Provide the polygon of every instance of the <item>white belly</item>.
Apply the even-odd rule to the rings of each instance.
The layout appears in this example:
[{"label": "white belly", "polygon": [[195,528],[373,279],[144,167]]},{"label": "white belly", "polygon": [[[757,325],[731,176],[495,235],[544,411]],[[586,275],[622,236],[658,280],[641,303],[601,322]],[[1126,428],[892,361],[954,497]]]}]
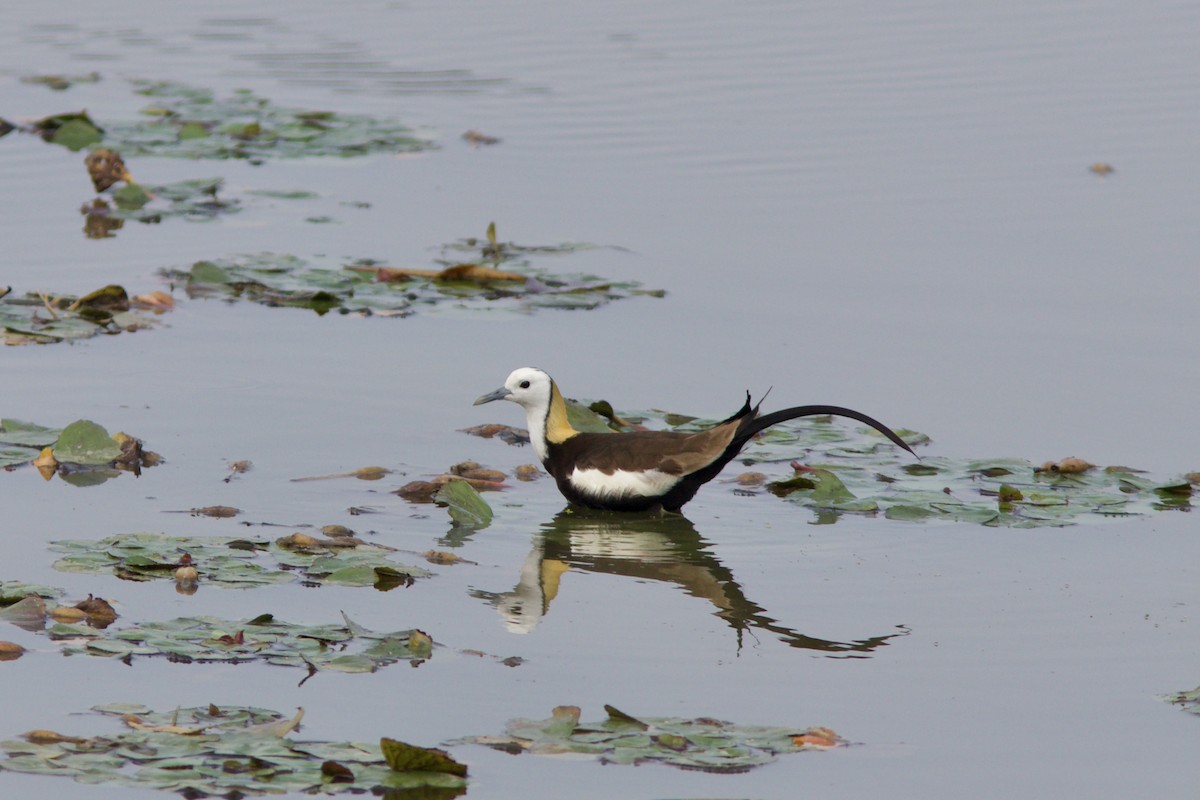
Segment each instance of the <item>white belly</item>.
[{"label": "white belly", "polygon": [[580,492],[588,496],[600,498],[636,497],[661,497],[681,480],[681,476],[668,474],[657,470],[642,472],[634,472],[618,470],[610,474],[597,469],[581,469],[575,468],[567,479]]}]

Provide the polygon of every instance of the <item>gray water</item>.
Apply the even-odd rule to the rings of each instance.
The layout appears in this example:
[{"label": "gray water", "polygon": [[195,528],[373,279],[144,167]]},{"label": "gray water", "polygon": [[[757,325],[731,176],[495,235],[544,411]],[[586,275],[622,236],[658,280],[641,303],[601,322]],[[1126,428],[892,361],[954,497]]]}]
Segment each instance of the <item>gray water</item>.
[{"label": "gray water", "polygon": [[[290,670],[63,658],[45,640],[14,629],[4,635],[39,651],[3,666],[4,738],[35,727],[93,734],[97,720],[73,715],[101,702],[134,701],[163,708],[212,702],[306,709],[305,738],[367,740],[383,735],[421,743],[499,731],[510,717],[538,717],[564,702],[599,720],[604,702],[638,715],[714,716],[746,723],[832,726],[858,747],[792,756],[745,775],[708,775],[655,766],[620,768],[454,747],[472,768],[471,797],[789,797],[810,790],[832,797],[1193,796],[1197,721],[1159,698],[1198,684],[1194,525],[1186,513],[1055,530],[1017,531],[851,517],[820,527],[806,510],[713,483],[686,510],[708,553],[780,627],[841,643],[904,632],[859,659],[795,647],[765,627],[741,637],[684,581],[589,568],[582,556],[538,625],[520,635],[472,591],[508,593],[562,502],[548,481],[519,485],[494,502],[498,520],[460,549],[469,560],[403,592],[288,587],[179,596],[169,587],[55,573],[46,541],[145,530],[232,536],[238,523],[163,512],[224,502],[258,523],[345,523],[391,545],[422,552],[448,533],[444,511],[407,504],[387,491],[468,457],[506,469],[533,455],[457,432],[479,422],[521,423],[517,408],[469,405],[518,365],[546,367],[569,395],[720,417],[772,386],[770,406],[835,402],[932,436],[931,454],[1130,464],[1165,477],[1196,469],[1197,158],[1200,11],[1190,4],[717,4],[206,3],[171,8],[139,1],[114,9],[73,3],[9,8],[0,35],[0,117],[32,117],[85,107],[95,115],[131,116],[142,104],[125,79],[164,77],[225,91],[244,86],[285,105],[394,117],[434,135],[441,148],[416,156],[248,164],[140,159],[133,171],[157,182],[222,174],[230,190],[310,189],[314,202],[259,201],[220,222],[128,225],[112,240],[86,240],[77,208],[93,193],[76,155],[25,136],[0,138],[0,169],[7,179],[1,285],[78,293],[115,281],[135,292],[158,288],[157,269],[262,249],[427,267],[441,245],[497,225],[501,239],[536,245],[580,240],[610,247],[570,255],[569,267],[667,290],[588,312],[542,312],[526,317],[457,313],[365,320],[183,298],[163,330],[0,352],[0,415],[58,425],[82,416],[140,436],[168,465],[84,491],[22,471],[1,475],[3,576],[112,596],[126,620],[271,611],[297,621],[326,622],[342,610],[370,628],[422,627],[449,648],[418,670],[395,666],[371,676],[323,674],[299,689]],[[0,773],[5,795],[128,796],[118,791]],[[381,483],[288,481],[371,464],[405,471]],[[59,93],[17,81],[21,75],[96,71],[104,80]],[[527,660],[515,669],[457,654],[464,647]],[[476,150],[458,138],[473,127],[503,140]],[[243,457],[257,468],[226,485],[226,462]],[[373,505],[380,513],[350,518],[350,505]],[[1105,178],[1088,171],[1098,161],[1117,168]]]}]

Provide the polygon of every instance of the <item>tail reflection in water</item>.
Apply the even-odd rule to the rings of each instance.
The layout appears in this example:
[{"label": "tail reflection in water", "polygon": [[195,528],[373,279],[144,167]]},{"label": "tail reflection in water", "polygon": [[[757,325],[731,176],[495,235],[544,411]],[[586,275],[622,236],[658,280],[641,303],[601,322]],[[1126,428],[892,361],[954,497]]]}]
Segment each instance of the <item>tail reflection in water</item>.
[{"label": "tail reflection in water", "polygon": [[739,650],[744,633],[753,628],[771,632],[792,647],[822,651],[847,657],[863,657],[897,637],[909,633],[902,627],[893,633],[848,641],[834,641],[808,636],[778,623],[764,608],[748,600],[730,571],[717,560],[691,522],[680,515],[640,514],[615,514],[574,509],[560,513],[535,536],[533,549],[523,565],[517,585],[512,591],[500,593],[476,591],[474,595],[496,605],[507,628],[514,633],[529,633],[537,627],[557,595],[563,573],[572,569],[673,583],[692,596],[708,600],[716,607],[716,614],[735,628]]}]

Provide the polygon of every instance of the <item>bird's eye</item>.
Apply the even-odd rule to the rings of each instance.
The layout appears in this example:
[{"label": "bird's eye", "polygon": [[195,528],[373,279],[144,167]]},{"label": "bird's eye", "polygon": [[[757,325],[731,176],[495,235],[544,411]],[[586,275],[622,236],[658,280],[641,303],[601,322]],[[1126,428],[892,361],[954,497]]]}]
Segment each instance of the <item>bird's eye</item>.
[{"label": "bird's eye", "polygon": [[527,380],[525,380],[520,382],[519,387],[522,389],[528,389],[530,386],[530,382]]}]

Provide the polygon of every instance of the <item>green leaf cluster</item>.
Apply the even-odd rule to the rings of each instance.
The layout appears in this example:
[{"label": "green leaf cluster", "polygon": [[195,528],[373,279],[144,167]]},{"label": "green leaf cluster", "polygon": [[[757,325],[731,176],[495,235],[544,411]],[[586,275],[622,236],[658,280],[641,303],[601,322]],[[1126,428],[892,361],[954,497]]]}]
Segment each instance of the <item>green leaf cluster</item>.
[{"label": "green leaf cluster", "polygon": [[120,151],[125,157],[144,156],[202,159],[245,159],[258,163],[269,158],[350,157],[381,153],[417,152],[434,147],[431,140],[396,122],[367,116],[288,108],[248,90],[239,90],[224,98],[207,89],[174,82],[134,81],[137,92],[153,100],[151,105],[142,109],[142,119],[104,123],[103,145]]},{"label": "green leaf cluster", "polygon": [[160,274],[174,283],[183,284],[190,297],[215,297],[247,300],[265,305],[307,308],[322,314],[335,310],[344,314],[406,316],[422,311],[440,310],[455,313],[479,311],[527,314],[542,308],[589,310],[619,299],[645,293],[636,282],[610,283],[595,276],[552,274],[526,261],[504,267],[529,276],[526,282],[502,281],[438,280],[422,276],[394,282],[377,281],[372,269],[355,269],[363,265],[316,264],[288,254],[261,253],[226,259],[198,261],[188,269],[163,270]]},{"label": "green leaf cluster", "polygon": [[372,586],[383,591],[431,574],[425,569],[392,561],[393,549],[355,540],[332,540],[310,547],[299,548],[284,546],[275,541],[234,537],[178,537],[157,533],[116,534],[101,540],[64,540],[52,542],[51,549],[64,555],[53,566],[61,572],[110,575],[129,580],[172,579],[185,553],[199,573],[201,585],[228,588],[246,588],[301,580],[307,585]]},{"label": "green leaf cluster", "polygon": [[87,307],[71,308],[80,298],[68,295],[57,295],[50,297],[30,293],[23,296],[9,295],[0,296],[0,341],[7,345],[38,344],[72,342],[102,334],[112,334],[152,327],[159,324],[154,317],[126,309],[99,310]]},{"label": "green leaf cluster", "polygon": [[50,638],[64,642],[63,652],[67,655],[84,654],[126,659],[138,656],[165,656],[178,663],[203,662],[245,663],[259,661],[275,665],[352,673],[369,673],[400,660],[423,660],[431,655],[424,636],[414,638],[414,630],[381,633],[364,628],[343,615],[346,624],[302,625],[276,620],[273,615],[264,614],[250,619],[226,620],[207,616],[187,617],[126,627],[97,630],[73,624],[58,623],[47,629]]},{"label": "green leaf cluster", "polygon": [[423,791],[422,797],[454,798],[465,791],[466,781],[459,775],[433,771],[398,772],[388,767],[379,744],[354,742],[294,741],[271,732],[285,717],[270,709],[228,706],[191,707],[156,713],[141,705],[117,704],[94,707],[93,712],[140,726],[135,729],[91,737],[39,736],[0,742],[7,757],[0,759],[0,769],[31,774],[68,776],[81,783],[136,789],[154,789],[179,793],[185,797],[277,795],[286,793],[317,795],[382,795],[405,790]]},{"label": "green leaf cluster", "polygon": [[781,754],[808,749],[801,741],[806,732],[795,728],[739,725],[708,718],[690,719],[671,717],[633,717],[607,705],[608,718],[594,723],[580,723],[578,707],[557,707],[549,719],[539,720],[516,719],[509,722],[504,736],[478,736],[464,739],[460,742],[481,744],[508,752],[558,756],[566,754],[591,757],[604,763],[622,764],[661,763],[683,768],[722,773],[738,773],[772,762]]}]

